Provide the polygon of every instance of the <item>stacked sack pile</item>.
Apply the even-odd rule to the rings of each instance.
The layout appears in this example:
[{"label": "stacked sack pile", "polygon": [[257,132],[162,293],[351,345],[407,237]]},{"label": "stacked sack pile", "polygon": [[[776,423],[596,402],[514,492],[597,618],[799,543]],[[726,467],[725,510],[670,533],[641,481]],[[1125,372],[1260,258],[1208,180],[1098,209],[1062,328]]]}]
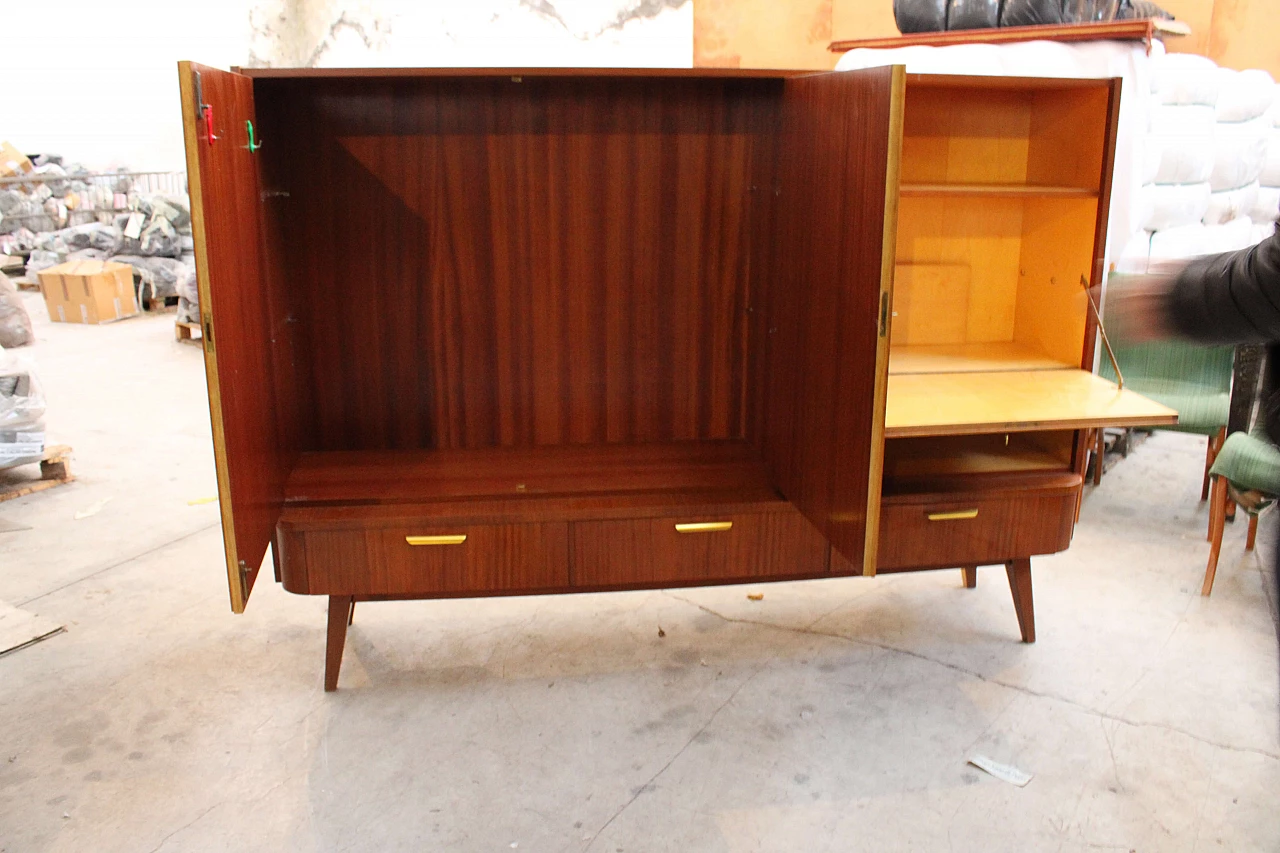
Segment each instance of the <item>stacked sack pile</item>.
[{"label": "stacked sack pile", "polygon": [[1169,54],[1153,59],[1151,103],[1145,181],[1138,202],[1139,233],[1132,240],[1121,265],[1130,271],[1142,271],[1147,264],[1245,248],[1270,235],[1280,214],[1280,138],[1273,124],[1280,115],[1274,108],[1277,86],[1266,71],[1254,70],[1240,72],[1220,68],[1208,58],[1186,54]]},{"label": "stacked sack pile", "polygon": [[0,347],[0,469],[41,461],[45,446],[45,429],[43,419],[45,411],[45,400],[37,377],[29,362]]}]

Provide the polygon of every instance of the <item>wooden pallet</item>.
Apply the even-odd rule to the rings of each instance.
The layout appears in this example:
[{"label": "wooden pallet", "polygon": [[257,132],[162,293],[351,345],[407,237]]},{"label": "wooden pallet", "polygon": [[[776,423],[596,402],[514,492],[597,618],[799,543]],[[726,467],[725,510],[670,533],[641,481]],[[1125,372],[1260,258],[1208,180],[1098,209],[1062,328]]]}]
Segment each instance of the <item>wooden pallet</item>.
[{"label": "wooden pallet", "polygon": [[185,343],[197,346],[202,346],[203,342],[202,332],[200,324],[196,323],[182,322],[175,322],[175,339],[181,343]]},{"label": "wooden pallet", "polygon": [[[40,479],[6,479],[9,471],[0,471],[0,502],[20,497],[70,482],[75,478],[70,472],[69,462],[72,450],[68,445],[54,445],[46,448],[40,463]],[[14,470],[20,470],[27,466],[16,466]]]}]

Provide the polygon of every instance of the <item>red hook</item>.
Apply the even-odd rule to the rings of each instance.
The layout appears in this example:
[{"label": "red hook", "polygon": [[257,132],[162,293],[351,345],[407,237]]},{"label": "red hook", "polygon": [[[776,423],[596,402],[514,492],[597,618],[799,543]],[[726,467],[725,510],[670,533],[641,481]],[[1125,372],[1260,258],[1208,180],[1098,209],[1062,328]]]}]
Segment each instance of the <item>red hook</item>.
[{"label": "red hook", "polygon": [[218,137],[214,134],[213,115],[213,107],[209,104],[202,104],[200,108],[201,113],[204,119],[206,130],[206,140],[211,146]]}]

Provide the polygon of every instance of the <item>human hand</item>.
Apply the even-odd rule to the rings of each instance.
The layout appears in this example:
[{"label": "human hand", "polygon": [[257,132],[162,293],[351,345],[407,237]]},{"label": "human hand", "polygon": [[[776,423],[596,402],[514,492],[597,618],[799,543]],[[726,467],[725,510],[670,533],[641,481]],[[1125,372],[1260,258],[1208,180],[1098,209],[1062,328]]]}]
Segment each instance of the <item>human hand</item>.
[{"label": "human hand", "polygon": [[1113,279],[1107,291],[1104,318],[1108,331],[1115,341],[1129,344],[1149,342],[1175,336],[1175,331],[1170,322],[1167,304],[1174,277],[1171,273],[1163,271],[1159,273]]}]

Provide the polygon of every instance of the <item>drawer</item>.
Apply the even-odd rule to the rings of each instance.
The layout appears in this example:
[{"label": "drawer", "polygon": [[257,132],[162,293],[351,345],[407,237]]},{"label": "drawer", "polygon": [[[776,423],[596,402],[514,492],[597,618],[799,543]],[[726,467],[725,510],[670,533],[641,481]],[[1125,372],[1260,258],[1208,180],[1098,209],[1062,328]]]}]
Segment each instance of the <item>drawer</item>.
[{"label": "drawer", "polygon": [[573,523],[573,584],[577,587],[623,587],[635,585],[690,585],[741,580],[821,575],[826,573],[827,544],[818,531],[797,511],[791,508],[782,511],[715,516],[673,517],[579,522]]},{"label": "drawer", "polygon": [[999,563],[1018,558],[1058,552],[1067,548],[1073,532],[1081,478],[1071,472],[1020,476],[955,478],[928,491],[887,493],[882,500],[877,570],[887,572],[916,568],[940,568]]},{"label": "drawer", "polygon": [[287,590],[327,595],[385,595],[476,594],[563,589],[569,586],[568,524],[564,522],[518,524],[381,527],[295,531],[279,537],[287,544],[281,570]]}]

